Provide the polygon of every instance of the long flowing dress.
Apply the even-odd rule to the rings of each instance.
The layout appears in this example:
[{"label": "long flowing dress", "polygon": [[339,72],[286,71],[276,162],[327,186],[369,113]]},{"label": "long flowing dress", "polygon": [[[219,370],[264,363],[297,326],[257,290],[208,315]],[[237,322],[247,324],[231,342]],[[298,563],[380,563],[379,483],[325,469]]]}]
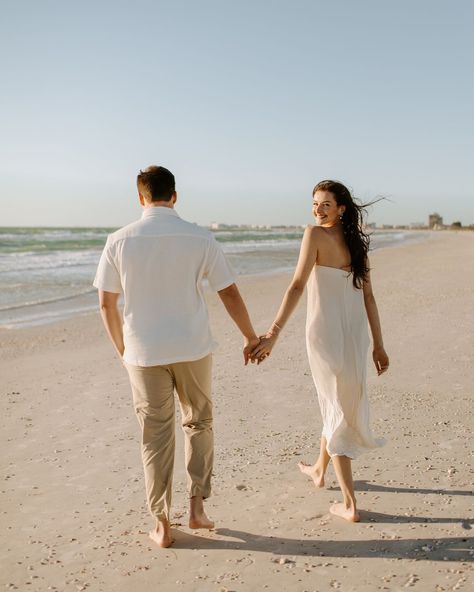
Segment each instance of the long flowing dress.
[{"label": "long flowing dress", "polygon": [[317,393],[323,421],[323,434],[327,441],[327,450],[330,456],[341,455],[354,459],[364,452],[382,445],[384,441],[373,438],[369,424],[369,407],[366,386],[367,354],[369,345],[368,322],[363,296],[363,290],[354,288],[352,273],[338,268],[315,265],[308,280],[308,296],[306,330],[306,342],[310,366]]}]

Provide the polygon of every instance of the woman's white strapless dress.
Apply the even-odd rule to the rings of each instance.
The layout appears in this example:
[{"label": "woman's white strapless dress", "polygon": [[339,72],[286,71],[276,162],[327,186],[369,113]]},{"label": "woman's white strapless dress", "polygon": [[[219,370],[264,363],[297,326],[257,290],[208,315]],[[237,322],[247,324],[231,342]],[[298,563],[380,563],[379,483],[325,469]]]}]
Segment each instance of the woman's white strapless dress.
[{"label": "woman's white strapless dress", "polygon": [[311,370],[317,393],[323,421],[323,434],[327,441],[327,450],[330,456],[339,455],[354,459],[364,452],[381,446],[385,442],[372,436],[369,423],[369,407],[366,388],[367,354],[369,346],[368,321],[364,303],[363,290],[354,288],[352,273],[338,268],[315,265],[308,280],[308,294],[306,332],[307,351]]}]

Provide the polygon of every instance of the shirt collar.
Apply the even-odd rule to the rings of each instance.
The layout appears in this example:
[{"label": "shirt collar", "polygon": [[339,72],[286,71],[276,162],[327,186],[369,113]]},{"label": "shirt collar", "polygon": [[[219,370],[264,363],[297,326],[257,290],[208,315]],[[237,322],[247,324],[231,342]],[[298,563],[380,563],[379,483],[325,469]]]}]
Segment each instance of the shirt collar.
[{"label": "shirt collar", "polygon": [[150,217],[154,217],[171,216],[179,217],[178,213],[173,209],[175,208],[171,208],[164,206],[152,206],[154,207],[144,208],[141,217],[142,219]]}]

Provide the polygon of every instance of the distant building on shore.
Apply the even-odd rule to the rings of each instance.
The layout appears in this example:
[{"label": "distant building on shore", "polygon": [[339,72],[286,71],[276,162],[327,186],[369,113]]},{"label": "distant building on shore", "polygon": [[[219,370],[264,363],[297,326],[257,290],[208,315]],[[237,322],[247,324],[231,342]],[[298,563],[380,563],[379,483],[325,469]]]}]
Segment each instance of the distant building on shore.
[{"label": "distant building on shore", "polygon": [[429,215],[428,224],[429,228],[432,229],[436,229],[443,228],[443,218],[438,213],[434,213]]},{"label": "distant building on shore", "polygon": [[208,227],[212,230],[219,230],[231,228],[233,227],[230,225],[217,222],[211,222],[210,226]]}]

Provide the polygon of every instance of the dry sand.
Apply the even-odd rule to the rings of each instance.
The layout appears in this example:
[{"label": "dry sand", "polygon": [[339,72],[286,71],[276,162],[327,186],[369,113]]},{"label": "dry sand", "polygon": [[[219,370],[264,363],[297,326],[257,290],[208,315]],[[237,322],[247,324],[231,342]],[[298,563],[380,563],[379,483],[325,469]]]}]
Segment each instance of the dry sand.
[{"label": "dry sand", "polygon": [[[1,489],[1,518],[2,534],[0,583],[8,590],[108,591],[251,591],[403,590],[435,591],[472,589],[472,465],[470,461],[473,419],[474,314],[474,233],[443,233],[417,244],[375,252],[372,258],[374,287],[381,314],[387,351],[392,359],[390,373],[378,379],[371,367],[369,382],[374,432],[389,439],[385,447],[353,463],[362,522],[352,525],[327,514],[330,502],[341,498],[330,468],[327,490],[317,490],[297,469],[298,460],[313,461],[317,453],[321,423],[304,346],[305,307],[302,303],[288,325],[273,356],[260,366],[242,366],[239,337],[215,295],[209,298],[213,330],[221,345],[215,356],[214,379],[216,453],[214,495],[206,505],[217,526],[215,533],[192,532],[187,528],[182,436],[178,431],[174,505],[175,545],[166,551],[156,548],[146,535],[151,523],[145,505],[138,435],[126,374],[106,337],[97,313],[34,329],[1,331],[1,422],[4,465]],[[256,326],[263,332],[273,317],[290,276],[244,278],[240,284]]]}]

